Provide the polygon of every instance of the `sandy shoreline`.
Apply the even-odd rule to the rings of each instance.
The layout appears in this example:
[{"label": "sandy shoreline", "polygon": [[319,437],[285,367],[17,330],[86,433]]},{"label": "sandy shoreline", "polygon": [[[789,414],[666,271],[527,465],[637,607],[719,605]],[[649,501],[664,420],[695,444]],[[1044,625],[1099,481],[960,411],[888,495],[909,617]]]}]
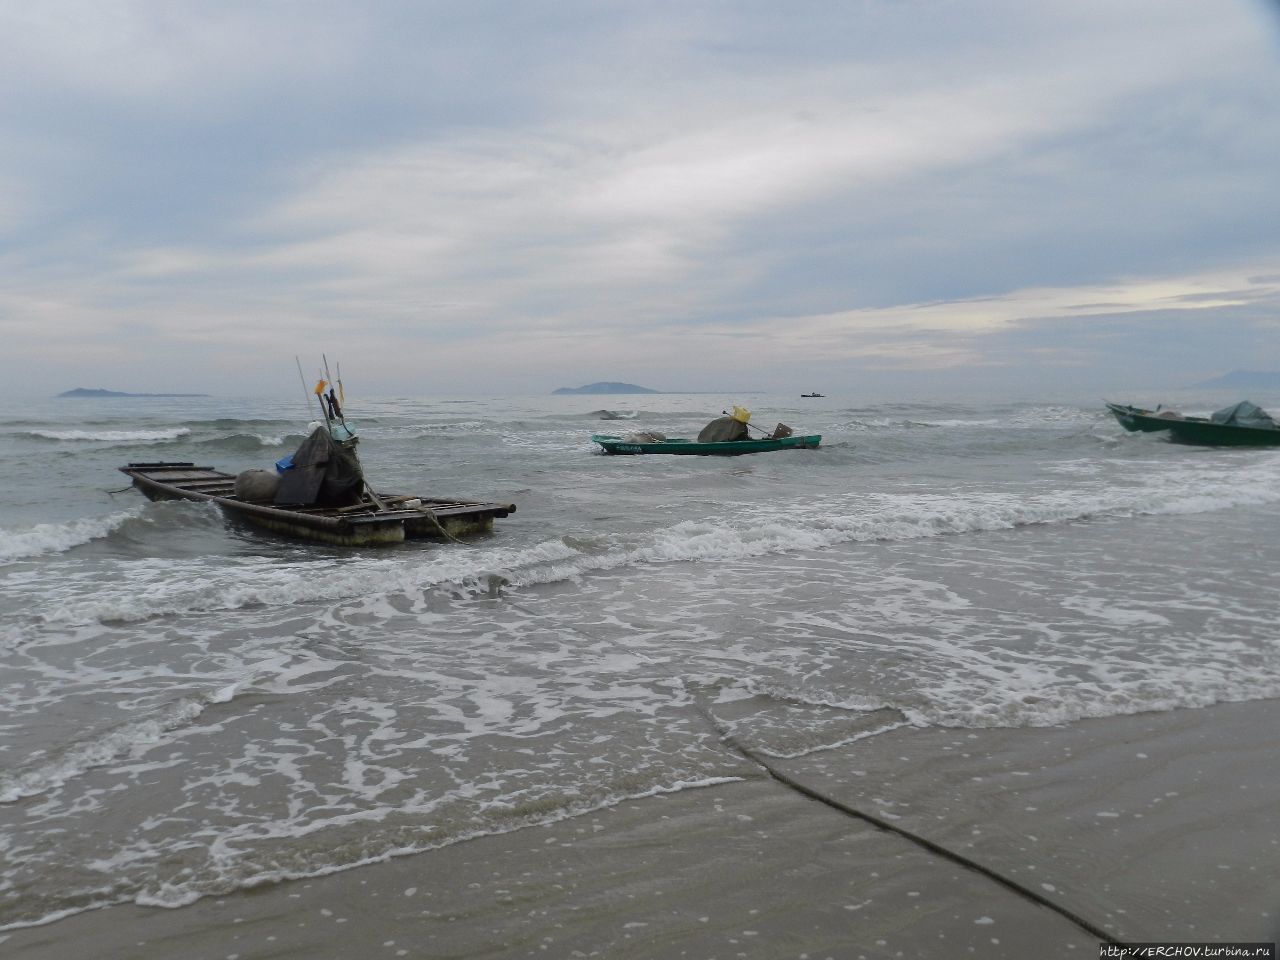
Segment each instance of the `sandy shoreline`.
[{"label": "sandy shoreline", "polygon": [[[172,910],[124,906],[85,914],[0,938],[0,954],[15,960],[62,960],[67,957],[238,960],[273,957],[598,957],[619,958],[1094,957],[1098,941],[1066,918],[962,866],[797,793],[762,773],[744,781],[629,803],[552,825],[481,839],[319,879],[282,884]],[[773,761],[789,776],[854,808],[864,809],[957,851],[1036,891],[1124,941],[1271,941],[1277,938],[1280,864],[1280,701],[1271,700],[1081,722],[1058,728],[968,730],[902,729],[798,760]]]}]

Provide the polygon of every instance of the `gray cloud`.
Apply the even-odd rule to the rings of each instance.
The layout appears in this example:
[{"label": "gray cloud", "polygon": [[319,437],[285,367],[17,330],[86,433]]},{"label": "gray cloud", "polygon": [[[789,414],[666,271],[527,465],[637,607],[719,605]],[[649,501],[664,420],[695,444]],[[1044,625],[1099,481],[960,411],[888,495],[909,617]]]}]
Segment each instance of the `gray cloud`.
[{"label": "gray cloud", "polygon": [[[815,363],[828,383],[876,381],[913,390],[916,374],[996,388],[1051,368],[1103,383],[1135,365],[1113,360],[1149,335],[1161,340],[1144,375],[1280,363],[1263,331],[1280,267],[1273,160],[1280,152],[1278,33],[1269,4],[1169,2],[945,5],[933,3],[671,5],[315,3],[305,8],[261,3],[50,3],[0,12],[0,83],[21,93],[0,103],[0,331],[29,361],[10,388],[52,392],[83,381],[107,350],[128,386],[154,388],[156,357],[185,384],[281,390],[302,341],[375,368],[390,393],[428,389],[540,392],[576,379],[653,379],[644,370],[669,370],[664,387],[705,386],[724,373],[686,359],[699,344],[732,361],[735,381],[785,388]],[[1240,322],[1235,346],[1215,334],[1226,317]]]}]

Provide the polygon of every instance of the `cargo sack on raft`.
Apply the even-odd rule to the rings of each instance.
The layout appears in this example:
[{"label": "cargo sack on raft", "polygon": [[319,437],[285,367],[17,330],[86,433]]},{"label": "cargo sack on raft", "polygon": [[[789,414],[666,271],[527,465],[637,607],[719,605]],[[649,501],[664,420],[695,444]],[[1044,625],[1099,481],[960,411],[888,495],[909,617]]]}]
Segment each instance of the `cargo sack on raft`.
[{"label": "cargo sack on raft", "polygon": [[724,442],[742,440],[748,438],[748,430],[745,422],[730,416],[726,416],[713,420],[702,429],[696,442],[705,443]]},{"label": "cargo sack on raft", "polygon": [[279,475],[276,471],[257,469],[244,470],[236,476],[234,483],[234,495],[238,500],[254,503],[268,503],[274,501],[279,485]]},{"label": "cargo sack on raft", "polygon": [[275,504],[331,506],[344,506],[359,503],[364,485],[362,469],[354,451],[355,439],[342,444],[335,441],[327,428],[322,426],[313,431],[293,455],[293,467],[282,473],[274,500]]}]

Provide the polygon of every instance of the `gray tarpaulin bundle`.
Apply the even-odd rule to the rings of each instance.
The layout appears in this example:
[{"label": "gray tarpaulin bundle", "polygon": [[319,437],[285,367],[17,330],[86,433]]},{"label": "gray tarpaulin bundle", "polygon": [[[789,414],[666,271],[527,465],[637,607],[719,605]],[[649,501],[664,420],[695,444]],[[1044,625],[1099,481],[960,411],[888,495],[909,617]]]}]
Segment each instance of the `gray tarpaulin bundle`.
[{"label": "gray tarpaulin bundle", "polygon": [[725,442],[747,439],[748,432],[746,423],[731,416],[726,416],[713,420],[702,429],[697,438],[697,442],[702,443]]},{"label": "gray tarpaulin bundle", "polygon": [[1242,401],[1212,413],[1210,420],[1220,424],[1273,429],[1280,427],[1272,417],[1259,407],[1248,401]]},{"label": "gray tarpaulin bundle", "polygon": [[359,502],[364,484],[362,470],[354,450],[355,438],[341,443],[335,440],[327,427],[321,426],[316,428],[308,438],[293,455],[292,467],[281,474],[279,486],[274,499],[276,504],[311,504],[329,506],[342,506]]}]

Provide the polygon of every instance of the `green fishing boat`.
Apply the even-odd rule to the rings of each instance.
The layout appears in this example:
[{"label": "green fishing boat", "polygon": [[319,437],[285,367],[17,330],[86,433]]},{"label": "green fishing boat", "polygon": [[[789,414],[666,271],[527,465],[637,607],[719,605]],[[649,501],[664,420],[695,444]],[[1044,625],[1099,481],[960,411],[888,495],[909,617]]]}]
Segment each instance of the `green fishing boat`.
[{"label": "green fishing boat", "polygon": [[1154,411],[1107,402],[1108,408],[1126,430],[1148,432],[1167,431],[1172,442],[1205,446],[1280,446],[1280,424],[1264,411],[1249,401],[1242,401],[1215,412],[1208,418],[1184,416],[1172,410]]},{"label": "green fishing boat", "polygon": [[820,444],[822,435],[795,436],[711,442],[701,442],[684,438],[672,438],[656,439],[649,442],[637,442],[622,437],[607,435],[593,435],[591,439],[602,447],[604,453],[622,455],[655,454],[732,456],[789,449],[817,449]]},{"label": "green fishing boat", "polygon": [[731,456],[790,449],[817,449],[822,435],[795,436],[791,427],[779,422],[771,433],[754,439],[749,435],[751,412],[741,406],[734,406],[731,414],[727,411],[703,427],[696,439],[670,438],[663,434],[648,430],[634,432],[624,437],[597,434],[592,436],[592,441],[600,445],[606,454],[636,455],[645,454],[711,456]]}]

